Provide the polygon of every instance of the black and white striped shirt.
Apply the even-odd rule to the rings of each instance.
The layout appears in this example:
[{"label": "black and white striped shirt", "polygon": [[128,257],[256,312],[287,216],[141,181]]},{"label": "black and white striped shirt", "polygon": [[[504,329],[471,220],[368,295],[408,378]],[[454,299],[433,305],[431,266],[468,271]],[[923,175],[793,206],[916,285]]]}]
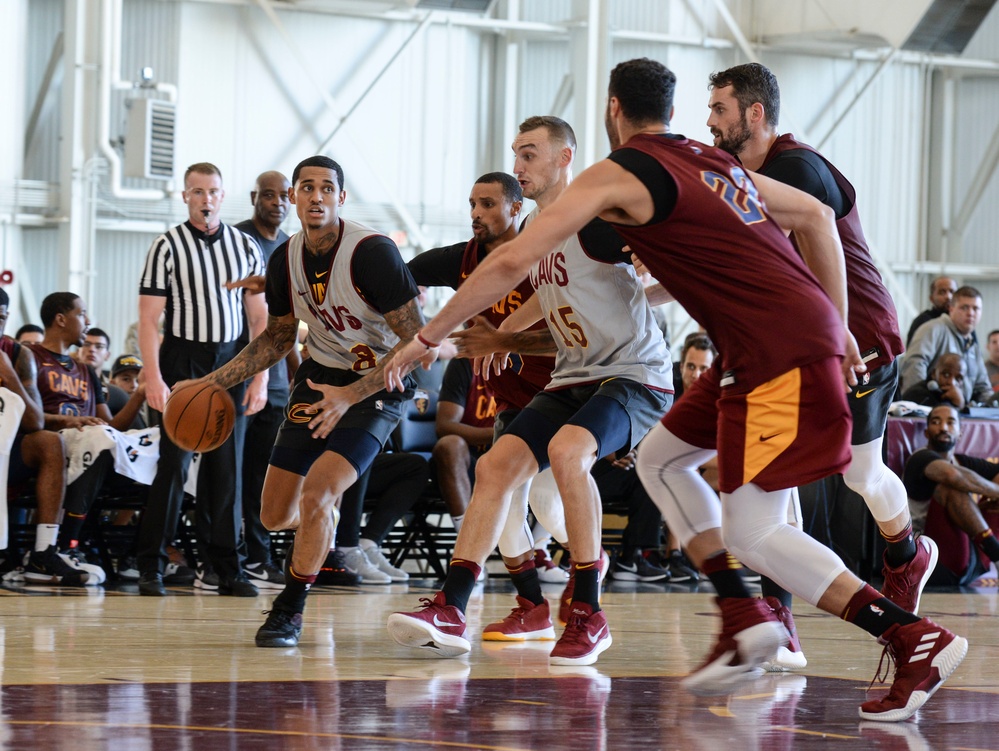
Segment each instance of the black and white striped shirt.
[{"label": "black and white striped shirt", "polygon": [[173,337],[201,343],[221,343],[234,341],[240,335],[243,324],[243,289],[225,290],[224,283],[263,273],[265,267],[260,249],[253,239],[223,223],[207,243],[205,233],[186,222],[174,227],[154,241],[148,253],[140,284],[140,295],[162,296],[167,298],[165,332]]}]

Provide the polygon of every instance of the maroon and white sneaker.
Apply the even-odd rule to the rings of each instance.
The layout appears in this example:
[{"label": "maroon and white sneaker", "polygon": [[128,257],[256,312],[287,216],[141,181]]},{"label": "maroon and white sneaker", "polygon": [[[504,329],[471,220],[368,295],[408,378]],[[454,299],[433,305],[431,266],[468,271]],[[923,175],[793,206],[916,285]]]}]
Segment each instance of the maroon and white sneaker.
[{"label": "maroon and white sneaker", "polygon": [[787,645],[779,647],[775,656],[763,663],[763,667],[766,672],[786,672],[804,669],[807,665],[807,661],[801,649],[792,612],[775,597],[767,597],[763,599],[787,630],[788,641]]},{"label": "maroon and white sneaker", "polygon": [[[561,596],[558,618],[560,625],[565,626],[569,619],[571,612],[571,608],[575,582],[575,562],[570,562],[569,578],[565,588]],[[601,556],[598,564],[600,572],[599,575],[599,580],[602,584],[609,568],[610,560],[609,555],[601,547]]]},{"label": "maroon and white sneaker", "polygon": [[541,549],[535,549],[535,565],[539,578],[542,583],[566,583],[569,573],[554,563],[548,555],[547,550]]},{"label": "maroon and white sneaker", "polygon": [[583,603],[573,603],[566,628],[550,655],[550,664],[555,665],[590,665],[597,661],[598,656],[612,645],[612,639],[604,612],[600,611],[594,613],[590,605]]},{"label": "maroon and white sneaker", "polygon": [[466,626],[464,614],[455,606],[447,605],[443,592],[438,592],[433,599],[421,598],[421,609],[415,612],[407,613],[396,612],[389,616],[387,626],[389,633],[397,643],[405,646],[427,650],[440,657],[455,657],[470,653],[470,643],[463,637]]},{"label": "maroon and white sneaker", "polygon": [[690,692],[702,695],[727,694],[744,681],[763,676],[763,663],[773,657],[780,646],[786,646],[788,639],[787,630],[771,607],[762,598],[717,598],[722,617],[722,631],[713,650],[702,665],[681,681],[682,685]]},{"label": "maroon and white sneaker", "polygon": [[896,568],[889,567],[886,558],[883,568],[884,581],[882,593],[886,598],[903,609],[914,614],[918,612],[921,594],[936,565],[938,558],[938,547],[931,538],[921,535],[916,541],[916,555],[911,561]]},{"label": "maroon and white sneaker", "polygon": [[481,636],[484,641],[554,641],[555,633],[550,614],[550,609],[547,600],[537,605],[518,595],[516,599],[518,605],[502,621],[486,625]]},{"label": "maroon and white sneaker", "polygon": [[967,654],[968,646],[967,640],[934,623],[926,617],[916,623],[903,626],[894,623],[878,640],[886,645],[875,681],[879,679],[885,655],[895,663],[894,679],[888,694],[880,699],[868,701],[860,705],[859,714],[862,719],[889,722],[903,721],[912,716],[935,692],[956,669]]}]

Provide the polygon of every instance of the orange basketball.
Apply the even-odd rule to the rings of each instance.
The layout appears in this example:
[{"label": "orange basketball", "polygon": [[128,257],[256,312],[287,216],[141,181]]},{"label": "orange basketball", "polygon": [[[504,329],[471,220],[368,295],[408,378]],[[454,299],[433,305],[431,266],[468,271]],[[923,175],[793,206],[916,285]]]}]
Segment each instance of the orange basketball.
[{"label": "orange basketball", "polygon": [[176,445],[185,450],[203,453],[217,448],[225,442],[233,430],[235,418],[235,407],[232,399],[227,391],[213,382],[198,381],[172,391],[166,403],[163,415],[163,426],[167,434]]}]

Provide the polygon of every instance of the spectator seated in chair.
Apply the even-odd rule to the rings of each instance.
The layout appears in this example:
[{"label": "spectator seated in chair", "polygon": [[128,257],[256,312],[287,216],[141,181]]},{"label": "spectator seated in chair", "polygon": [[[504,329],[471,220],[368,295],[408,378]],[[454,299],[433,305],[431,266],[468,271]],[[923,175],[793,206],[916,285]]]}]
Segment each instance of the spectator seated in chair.
[{"label": "spectator seated in chair", "polygon": [[930,370],[928,378],[905,389],[901,399],[921,405],[934,407],[941,404],[951,404],[959,410],[963,409],[966,402],[963,389],[966,373],[966,365],[961,356],[953,353],[948,353],[939,357]]},{"label": "spectator seated in chair", "polygon": [[990,525],[999,522],[999,462],[992,460],[955,453],[961,434],[959,413],[951,404],[940,404],[929,413],[925,434],[929,445],[910,456],[905,465],[904,482],[909,498],[914,527],[933,537],[939,548],[939,561],[929,583],[943,585],[966,584],[985,571],[979,566],[981,556],[993,562],[999,561],[999,544]]}]

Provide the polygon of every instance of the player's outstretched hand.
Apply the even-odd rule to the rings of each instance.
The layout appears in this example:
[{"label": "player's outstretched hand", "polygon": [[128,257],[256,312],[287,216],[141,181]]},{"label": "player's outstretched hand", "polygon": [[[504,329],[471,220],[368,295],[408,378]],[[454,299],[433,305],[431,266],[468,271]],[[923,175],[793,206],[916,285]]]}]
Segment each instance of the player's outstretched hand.
[{"label": "player's outstretched hand", "polygon": [[241,287],[246,289],[250,294],[258,294],[264,292],[265,288],[265,277],[262,275],[254,275],[232,282],[226,282],[224,286],[228,290],[236,289]]},{"label": "player's outstretched hand", "polygon": [[385,388],[389,391],[397,390],[401,392],[405,390],[404,377],[416,367],[418,361],[426,371],[428,370],[439,355],[440,347],[429,348],[414,338],[396,351],[385,367],[384,372]]},{"label": "player's outstretched hand", "polygon": [[344,387],[337,387],[312,381],[311,379],[307,379],[308,386],[323,395],[319,401],[313,403],[307,412],[317,414],[309,423],[313,438],[325,439],[332,432],[339,420],[355,402],[349,389]]},{"label": "player's outstretched hand", "polygon": [[506,349],[501,343],[499,331],[484,316],[475,316],[471,327],[452,333],[451,338],[456,345],[458,357],[473,359],[500,352]]}]

